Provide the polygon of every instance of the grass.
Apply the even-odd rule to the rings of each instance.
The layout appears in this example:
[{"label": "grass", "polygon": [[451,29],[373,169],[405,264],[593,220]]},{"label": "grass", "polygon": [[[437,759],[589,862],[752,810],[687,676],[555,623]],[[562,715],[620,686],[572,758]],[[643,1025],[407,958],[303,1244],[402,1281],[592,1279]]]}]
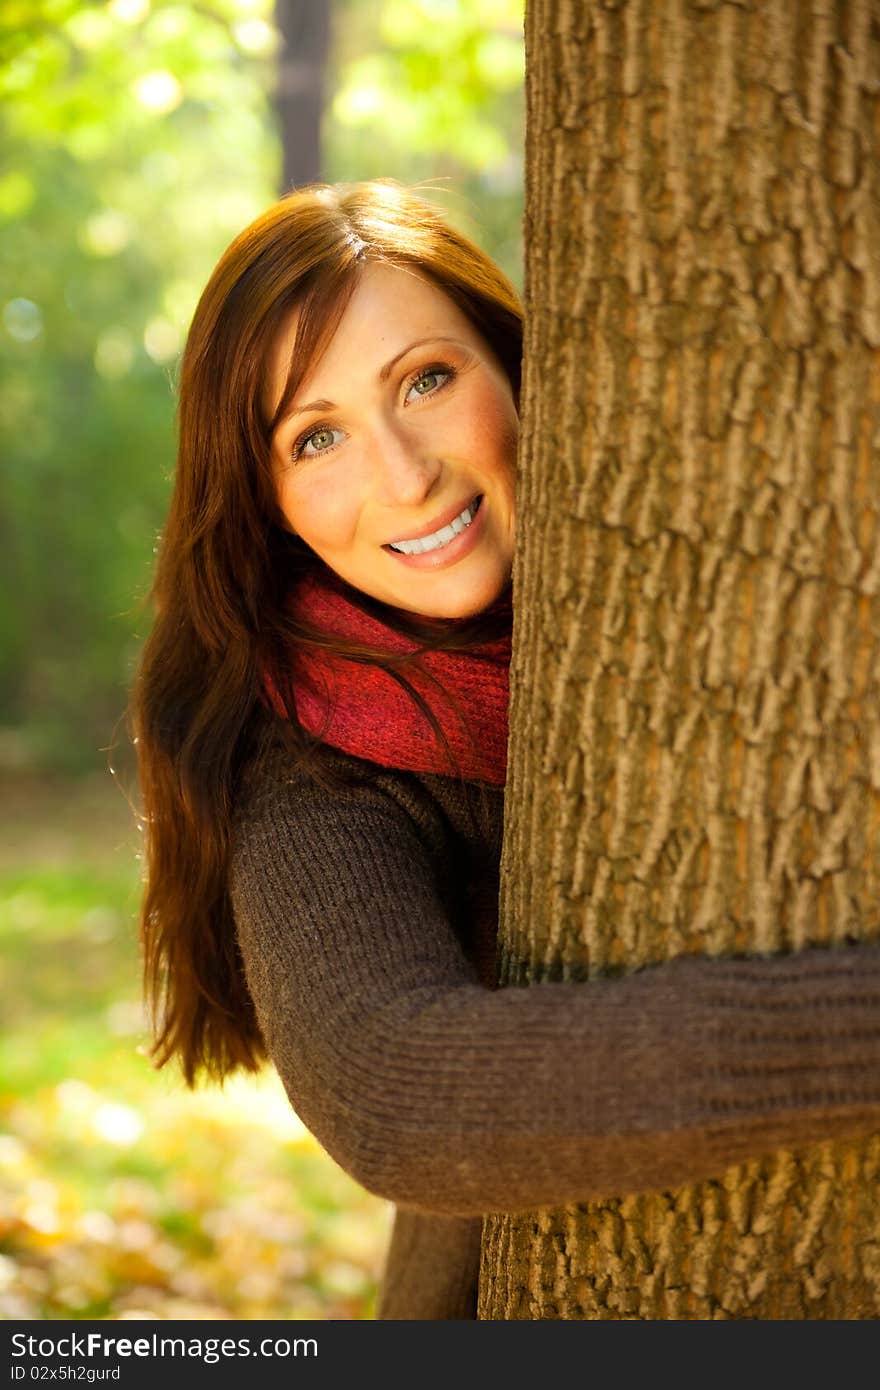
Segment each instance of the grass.
[{"label": "grass", "polygon": [[38,786],[21,778],[0,788],[4,816],[0,833],[0,1008],[5,1022],[0,1051],[0,1318],[367,1319],[374,1315],[376,1287],[390,1227],[391,1206],[364,1192],[333,1163],[298,1121],[273,1071],[190,1092],[172,1069],[154,1071],[146,1055],[136,923],[138,880],[136,835],[127,805],[108,778]]}]

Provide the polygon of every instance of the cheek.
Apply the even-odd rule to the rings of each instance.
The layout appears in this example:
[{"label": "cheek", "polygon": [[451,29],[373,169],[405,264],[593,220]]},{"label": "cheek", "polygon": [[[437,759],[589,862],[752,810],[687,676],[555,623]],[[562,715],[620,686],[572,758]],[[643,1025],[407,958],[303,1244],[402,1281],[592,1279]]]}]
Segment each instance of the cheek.
[{"label": "cheek", "polygon": [[480,450],[487,467],[491,467],[492,471],[512,476],[515,472],[519,422],[512,399],[499,391],[485,393],[483,399],[478,404],[477,418],[481,424],[478,433]]},{"label": "cheek", "polygon": [[356,531],[359,508],[352,490],[341,477],[331,478],[329,470],[319,477],[316,469],[310,476],[305,474],[290,479],[279,488],[279,502],[286,518],[293,529],[310,545],[319,550],[330,550],[348,544]]}]

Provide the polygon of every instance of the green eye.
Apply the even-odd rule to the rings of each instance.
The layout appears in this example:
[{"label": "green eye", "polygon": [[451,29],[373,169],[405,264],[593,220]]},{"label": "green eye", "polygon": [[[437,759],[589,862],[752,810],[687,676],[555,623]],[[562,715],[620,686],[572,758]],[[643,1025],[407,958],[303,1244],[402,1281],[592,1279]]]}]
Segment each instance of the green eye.
[{"label": "green eye", "polygon": [[449,384],[455,374],[454,369],[444,365],[438,364],[427,369],[422,369],[411,381],[407,396],[414,390],[422,397],[434,394]]},{"label": "green eye", "polygon": [[308,457],[314,457],[332,450],[336,445],[334,435],[343,433],[326,425],[321,425],[317,429],[313,429],[300,437],[295,443],[292,450],[292,458],[297,459],[303,456]]},{"label": "green eye", "polygon": [[[326,429],[322,429],[310,435],[308,441],[316,451],[320,452],[332,443],[332,431]],[[322,440],[326,441],[323,445]]]},{"label": "green eye", "polygon": [[[414,383],[414,387],[420,394],[424,394],[433,389],[440,374],[435,372],[426,373]],[[422,383],[428,383],[426,388],[423,391]]]}]

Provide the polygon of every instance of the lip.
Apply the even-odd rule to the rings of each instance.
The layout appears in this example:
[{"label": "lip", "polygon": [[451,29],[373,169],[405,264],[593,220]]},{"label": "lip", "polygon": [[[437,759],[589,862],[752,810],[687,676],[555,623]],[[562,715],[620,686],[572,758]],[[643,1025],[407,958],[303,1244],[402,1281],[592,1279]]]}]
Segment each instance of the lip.
[{"label": "lip", "polygon": [[465,510],[481,493],[469,494],[463,502],[445,512],[421,529],[409,532],[400,537],[392,538],[385,544],[396,544],[403,540],[409,540],[422,539],[433,534],[449,524]]},{"label": "lip", "polygon": [[[483,498],[476,515],[472,522],[451,541],[446,546],[423,553],[408,555],[384,547],[386,553],[394,559],[410,568],[418,569],[435,570],[454,564],[465,556],[476,546],[486,528],[485,515],[488,506],[485,494],[476,494]],[[465,503],[458,511],[464,510]],[[453,517],[460,513],[454,512]]]}]

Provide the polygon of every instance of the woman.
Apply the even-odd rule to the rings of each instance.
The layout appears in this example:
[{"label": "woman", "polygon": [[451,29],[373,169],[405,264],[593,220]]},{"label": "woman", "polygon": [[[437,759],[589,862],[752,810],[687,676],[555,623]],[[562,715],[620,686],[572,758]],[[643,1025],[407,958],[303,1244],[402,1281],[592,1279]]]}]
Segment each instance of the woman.
[{"label": "woman", "polygon": [[184,355],[180,389],[178,470],[155,583],[156,623],[144,651],[134,705],[147,836],[143,932],[146,986],[157,1018],[156,1065],[178,1056],[187,1082],[272,1060],[301,1119],[350,1175],[398,1207],[377,1311],[380,1318],[474,1318],[482,1215],[680,1185],[781,1147],[880,1129],[880,947],[812,949],[783,959],[679,959],[623,977],[495,990],[496,907],[503,810],[521,316],[513,289],[493,264],[424,200],[390,180],[344,186],[309,186],[284,198],[236,239],[219,262],[198,305]]}]

